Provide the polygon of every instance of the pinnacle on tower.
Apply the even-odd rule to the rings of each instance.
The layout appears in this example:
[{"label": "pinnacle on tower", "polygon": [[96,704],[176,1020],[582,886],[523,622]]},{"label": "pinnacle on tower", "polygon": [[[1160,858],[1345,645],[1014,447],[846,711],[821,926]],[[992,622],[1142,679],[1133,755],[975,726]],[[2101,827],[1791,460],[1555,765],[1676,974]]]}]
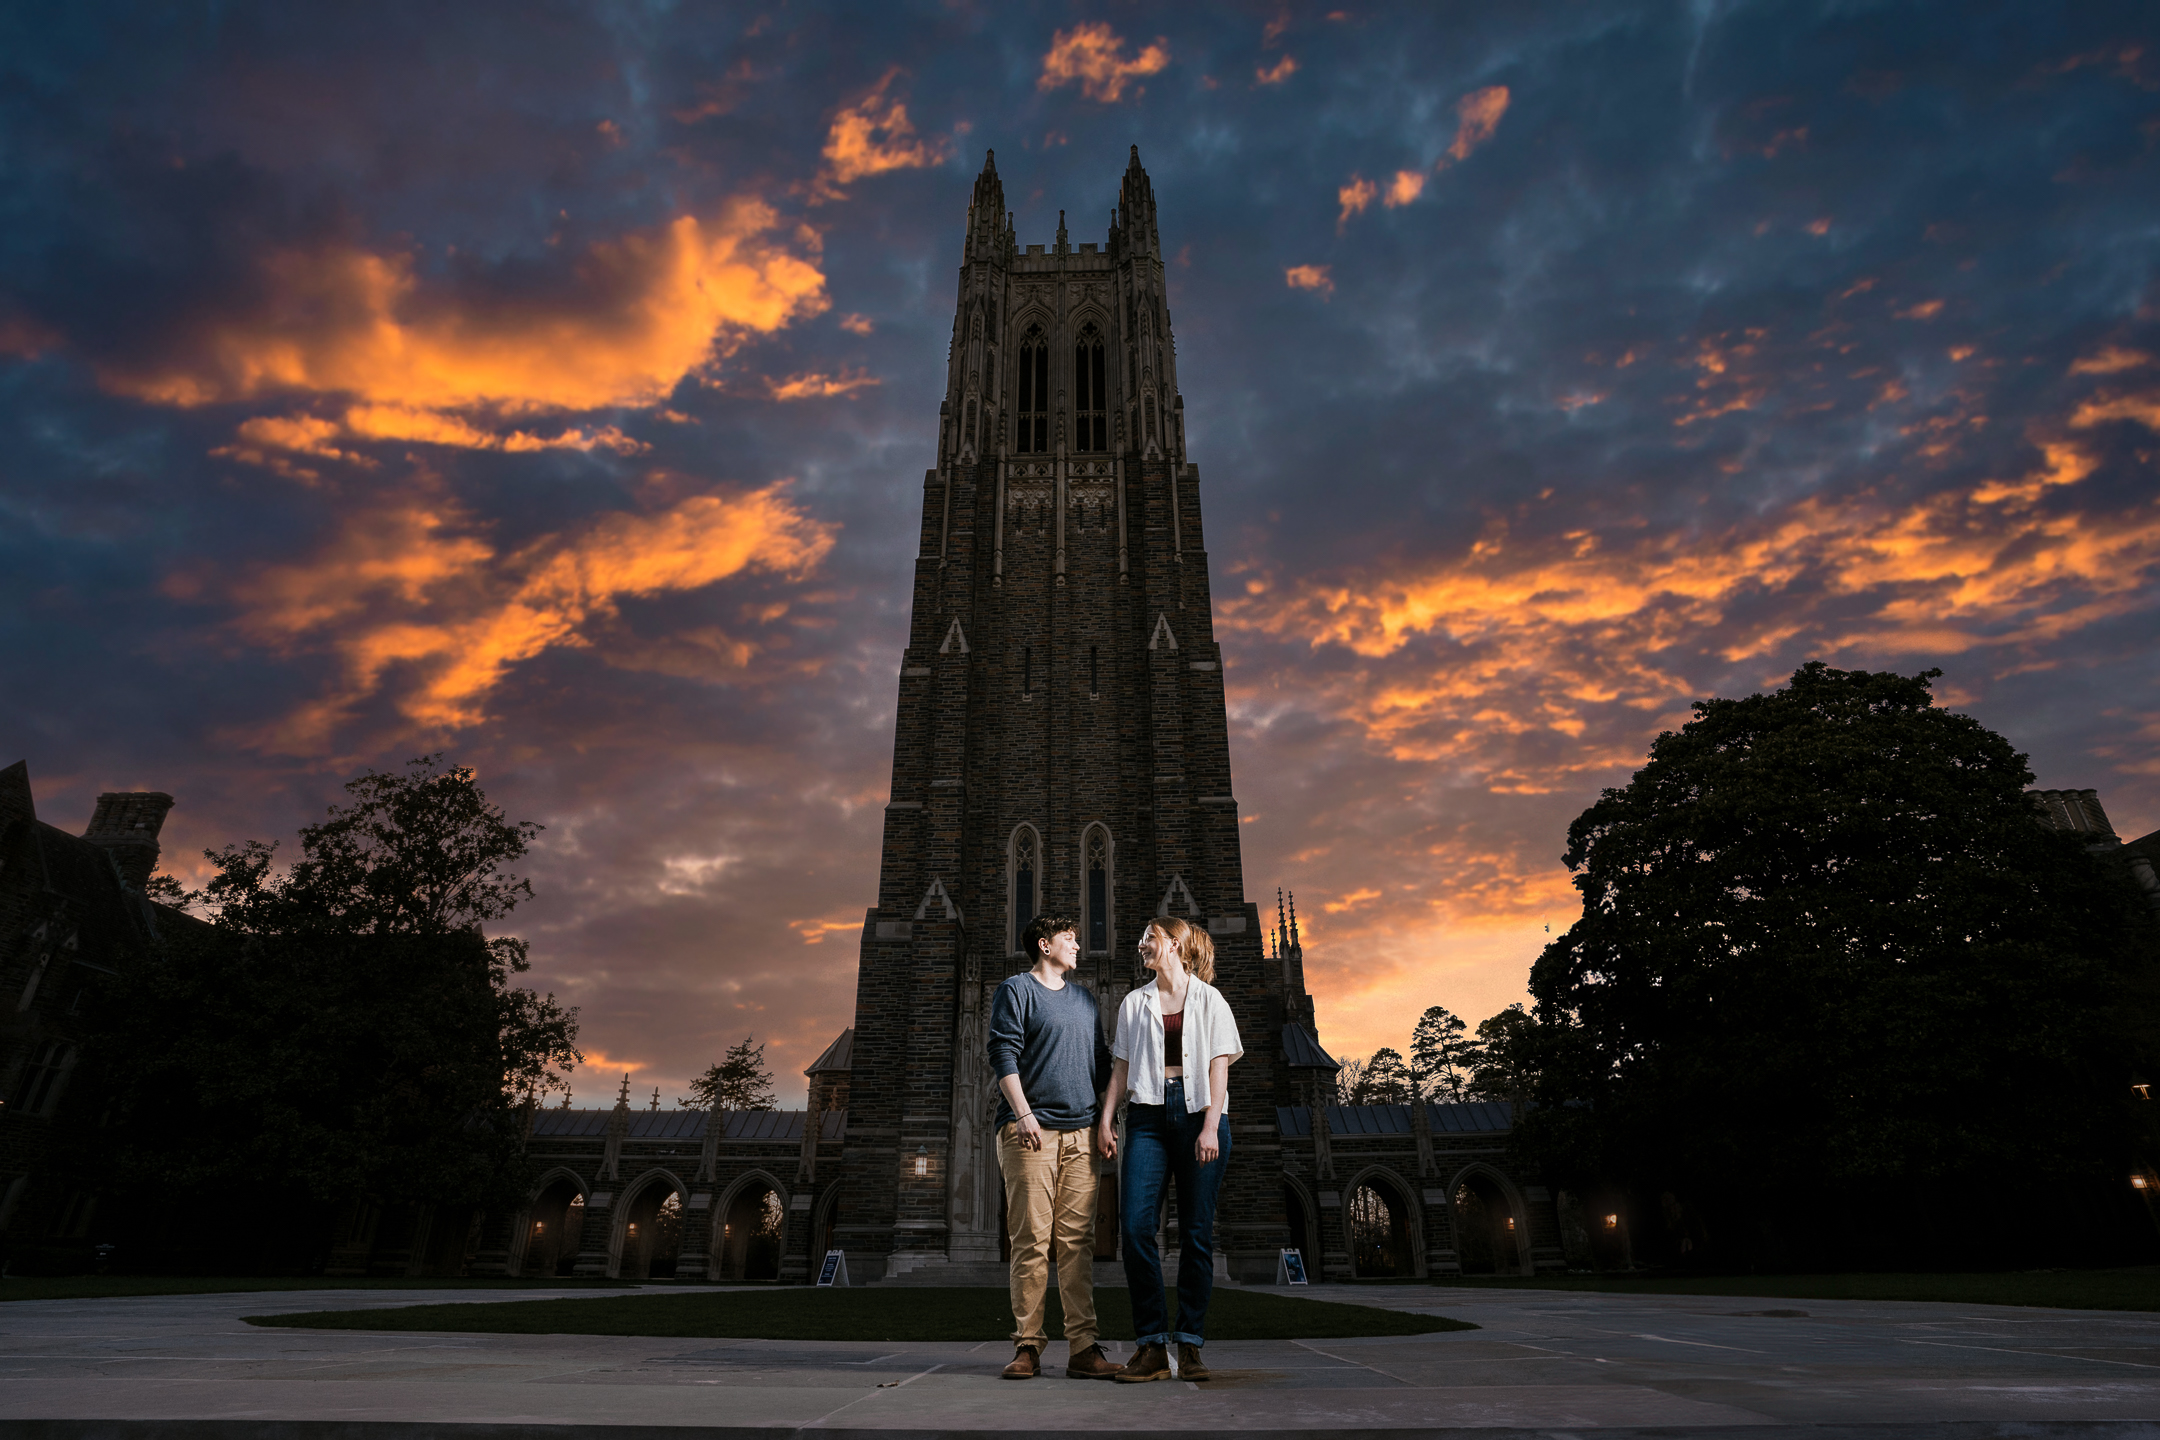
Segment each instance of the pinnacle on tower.
[{"label": "pinnacle on tower", "polygon": [[1116,224],[1115,248],[1124,254],[1154,254],[1160,251],[1155,201],[1150,180],[1139,159],[1137,144],[1131,147],[1130,163],[1121,181]]},{"label": "pinnacle on tower", "polygon": [[999,234],[999,218],[1006,215],[1002,185],[994,164],[994,150],[986,152],[985,164],[975,183],[969,210],[966,250],[972,254],[997,248],[1004,237]]},{"label": "pinnacle on tower", "polygon": [[622,1079],[617,1108],[622,1109],[627,1109],[628,1103],[628,1085],[629,1073],[625,1072]]}]

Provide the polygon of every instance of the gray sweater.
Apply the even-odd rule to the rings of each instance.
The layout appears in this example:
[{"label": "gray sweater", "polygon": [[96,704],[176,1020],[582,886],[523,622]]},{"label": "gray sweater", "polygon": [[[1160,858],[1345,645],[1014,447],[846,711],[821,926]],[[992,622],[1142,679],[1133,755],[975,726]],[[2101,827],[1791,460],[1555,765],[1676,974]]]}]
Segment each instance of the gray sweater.
[{"label": "gray sweater", "polygon": [[[1016,1074],[1038,1124],[1045,1130],[1073,1130],[1093,1127],[1099,1114],[1099,1096],[1109,1082],[1111,1061],[1092,992],[1070,979],[1060,990],[1050,990],[1028,972],[1004,980],[994,995],[988,1033],[988,1056],[994,1079]],[[997,1128],[1017,1119],[1000,1086]]]}]

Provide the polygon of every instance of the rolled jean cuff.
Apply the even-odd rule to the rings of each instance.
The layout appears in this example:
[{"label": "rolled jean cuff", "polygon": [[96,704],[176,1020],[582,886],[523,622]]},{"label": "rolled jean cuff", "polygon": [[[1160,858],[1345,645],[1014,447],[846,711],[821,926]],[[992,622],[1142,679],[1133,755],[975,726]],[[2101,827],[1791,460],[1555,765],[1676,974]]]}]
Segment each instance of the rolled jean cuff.
[{"label": "rolled jean cuff", "polygon": [[1170,1332],[1169,1343],[1189,1344],[1197,1348],[1204,1347],[1205,1341],[1203,1336],[1181,1332]]},{"label": "rolled jean cuff", "polygon": [[1133,1343],[1137,1345],[1153,1344],[1167,1346],[1174,1342],[1174,1338],[1170,1332],[1158,1332],[1158,1333],[1138,1336]]}]

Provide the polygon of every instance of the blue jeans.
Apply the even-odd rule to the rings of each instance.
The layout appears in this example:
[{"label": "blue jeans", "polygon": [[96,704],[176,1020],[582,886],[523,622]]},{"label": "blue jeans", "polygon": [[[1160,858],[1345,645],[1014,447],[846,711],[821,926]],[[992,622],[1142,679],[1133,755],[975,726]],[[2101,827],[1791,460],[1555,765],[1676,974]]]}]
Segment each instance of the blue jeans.
[{"label": "blue jeans", "polygon": [[[1231,1149],[1231,1128],[1226,1114],[1218,1119],[1219,1158],[1205,1166],[1197,1160],[1196,1145],[1206,1114],[1187,1112],[1182,1077],[1166,1081],[1163,1105],[1129,1104],[1127,1115],[1127,1138],[1120,1173],[1120,1217],[1123,1254],[1137,1343],[1204,1345],[1205,1318],[1213,1287],[1213,1231],[1218,1197]],[[1156,1228],[1166,1187],[1175,1178],[1181,1242],[1178,1293],[1180,1331],[1169,1330]]]}]

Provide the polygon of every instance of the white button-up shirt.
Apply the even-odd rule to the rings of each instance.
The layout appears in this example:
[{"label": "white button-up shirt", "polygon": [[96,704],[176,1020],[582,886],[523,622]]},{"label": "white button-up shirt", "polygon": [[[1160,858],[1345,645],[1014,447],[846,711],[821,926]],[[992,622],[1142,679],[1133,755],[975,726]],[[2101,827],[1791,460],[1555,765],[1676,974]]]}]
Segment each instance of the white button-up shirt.
[{"label": "white button-up shirt", "polygon": [[[1200,1113],[1210,1106],[1209,1063],[1219,1055],[1235,1060],[1244,1054],[1235,1019],[1225,998],[1212,986],[1190,975],[1183,1013],[1181,1066],[1187,1112]],[[1121,1004],[1111,1049],[1113,1057],[1128,1062],[1127,1086],[1131,1099],[1139,1104],[1164,1104],[1166,1062],[1162,998],[1157,981],[1153,980],[1128,994]]]}]

